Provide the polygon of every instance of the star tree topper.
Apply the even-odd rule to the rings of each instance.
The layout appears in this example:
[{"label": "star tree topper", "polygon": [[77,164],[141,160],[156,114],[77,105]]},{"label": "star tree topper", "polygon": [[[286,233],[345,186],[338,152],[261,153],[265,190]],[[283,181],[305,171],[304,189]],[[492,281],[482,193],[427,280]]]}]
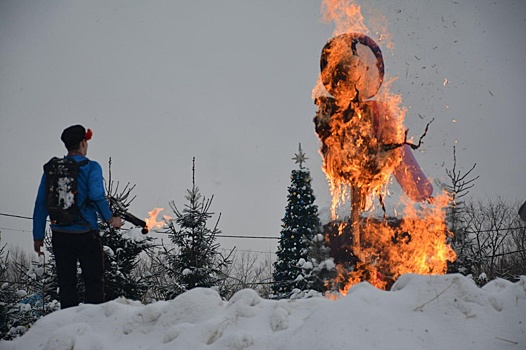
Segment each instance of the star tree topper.
[{"label": "star tree topper", "polygon": [[303,165],[302,164],[308,159],[303,152],[301,147],[301,143],[299,143],[299,152],[295,154],[295,157],[291,159],[294,160],[295,160],[295,164],[298,164],[299,162],[300,169],[303,169]]}]

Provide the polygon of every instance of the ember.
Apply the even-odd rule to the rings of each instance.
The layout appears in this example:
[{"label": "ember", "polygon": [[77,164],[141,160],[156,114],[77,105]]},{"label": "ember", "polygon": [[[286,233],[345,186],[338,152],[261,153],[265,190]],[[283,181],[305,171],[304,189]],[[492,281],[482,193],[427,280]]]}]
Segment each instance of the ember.
[{"label": "ember", "polygon": [[[322,142],[320,152],[323,158],[323,169],[328,179],[333,197],[332,210],[333,222],[325,233],[340,273],[336,283],[343,295],[352,284],[365,280],[380,288],[388,288],[400,274],[409,273],[433,274],[446,272],[446,261],[455,259],[454,251],[445,243],[449,233],[446,226],[444,209],[450,201],[446,194],[432,198],[433,188],[412,154],[412,149],[418,148],[427,131],[422,136],[418,144],[407,142],[407,131],[403,125],[405,109],[401,107],[401,96],[391,95],[386,87],[379,95],[384,78],[384,63],[382,53],[376,42],[368,36],[347,28],[348,32],[340,34],[330,39],[322,50],[320,64],[321,72],[318,84],[313,91],[313,98],[318,108],[314,121],[316,133]],[[420,205],[417,211],[408,200],[403,219],[369,218],[362,215],[367,210],[372,211],[371,203],[376,196],[385,212],[383,200],[387,193],[387,186],[392,173],[405,193],[412,201],[426,203]],[[359,7],[346,1],[324,1],[326,12],[325,17],[336,21],[336,33],[344,28],[339,22],[357,23],[359,29],[367,32]],[[351,220],[337,221],[336,208],[347,201],[351,202]]]}]

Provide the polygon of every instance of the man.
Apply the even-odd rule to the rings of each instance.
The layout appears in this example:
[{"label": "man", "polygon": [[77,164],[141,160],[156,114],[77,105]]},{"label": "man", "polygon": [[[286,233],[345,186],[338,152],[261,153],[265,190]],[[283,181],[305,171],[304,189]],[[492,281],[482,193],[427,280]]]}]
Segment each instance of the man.
[{"label": "man", "polygon": [[[76,200],[80,213],[72,223],[64,224],[51,222],[53,253],[55,257],[59,290],[59,297],[62,309],[79,305],[77,290],[77,262],[79,260],[85,287],[85,302],[95,304],[104,302],[103,281],[103,254],[102,243],[98,228],[97,215],[103,220],[115,228],[119,228],[123,225],[121,218],[112,216],[105,194],[101,166],[95,161],[86,159],[88,145],[87,141],[92,137],[91,129],[86,130],[82,125],[75,125],[65,129],[60,137],[68,151],[67,156],[79,163]],[[43,254],[41,250],[44,242],[46,222],[49,212],[46,204],[47,186],[45,171],[39,186],[33,214],[33,227],[34,249],[39,255]]]}]

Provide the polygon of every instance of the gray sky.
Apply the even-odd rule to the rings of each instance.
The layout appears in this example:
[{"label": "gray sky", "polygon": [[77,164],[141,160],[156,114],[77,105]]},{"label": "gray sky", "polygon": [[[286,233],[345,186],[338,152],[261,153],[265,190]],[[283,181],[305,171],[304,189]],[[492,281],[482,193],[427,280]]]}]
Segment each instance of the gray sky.
[{"label": "gray sky", "polygon": [[[334,24],[321,22],[320,1],[0,1],[0,212],[30,217],[43,165],[50,157],[66,153],[59,136],[65,127],[79,123],[95,131],[87,156],[100,162],[107,176],[108,158],[112,157],[113,179],[137,185],[131,212],[142,218],[154,207],[164,207],[167,215],[171,199],[182,207],[186,190],[192,186],[192,157],[196,156],[196,182],[204,196],[214,195],[212,210],[222,215],[219,227],[225,235],[278,236],[284,211],[291,170],[297,167],[292,159],[300,141],[307,155],[319,211],[326,211],[330,197],[318,150],[319,144],[312,121],[316,109],[310,97],[319,72],[319,58],[322,47],[332,35]],[[459,169],[466,171],[476,162],[475,175],[481,175],[471,193],[478,198],[501,196],[512,201],[526,199],[524,141],[526,118],[523,105],[526,89],[526,6],[523,1],[465,1],[377,0],[362,2],[366,24],[370,24],[370,9],[386,17],[394,48],[389,50],[380,43],[384,54],[387,78],[398,77],[392,91],[401,94],[408,111],[404,122],[412,136],[419,137],[429,120],[436,118],[416,156],[425,173],[432,179],[445,180],[445,169],[452,166],[452,148],[456,141]],[[31,221],[0,217],[2,241],[31,247]],[[278,241],[220,239],[222,247],[259,250],[275,250]],[[394,197],[398,194],[396,184],[391,187]]]}]

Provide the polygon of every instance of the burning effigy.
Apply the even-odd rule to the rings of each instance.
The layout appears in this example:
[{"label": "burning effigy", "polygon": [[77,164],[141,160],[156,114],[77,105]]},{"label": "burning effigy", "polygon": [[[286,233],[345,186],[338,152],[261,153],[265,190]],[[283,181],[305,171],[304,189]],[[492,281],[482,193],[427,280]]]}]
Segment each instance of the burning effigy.
[{"label": "burning effigy", "polygon": [[[443,194],[433,197],[433,187],[418,164],[412,152],[419,147],[427,131],[427,127],[417,144],[407,140],[407,130],[403,125],[405,110],[400,107],[401,98],[388,92],[379,93],[384,81],[385,68],[382,52],[378,44],[370,37],[359,32],[347,31],[334,36],[324,46],[321,54],[319,82],[313,92],[313,99],[318,108],[314,120],[316,134],[321,142],[320,153],[323,160],[322,168],[328,179],[333,198],[332,205],[333,221],[325,227],[326,237],[340,272],[336,283],[343,294],[351,285],[365,280],[380,288],[387,288],[402,273],[434,274],[447,272],[447,260],[455,260],[455,254],[446,242],[449,232],[446,225],[444,208],[448,205],[448,196]],[[391,176],[399,183],[407,198],[403,216],[399,218],[386,218],[384,201]],[[340,220],[336,217],[335,208],[346,202],[350,202],[350,219]],[[371,208],[374,197],[378,198],[384,213],[383,217],[365,215]],[[326,1],[328,8],[333,10],[338,6],[349,6],[347,1]],[[416,210],[410,201],[421,204]],[[360,11],[359,5],[349,10]],[[354,11],[341,11],[338,13],[349,13]]]}]

